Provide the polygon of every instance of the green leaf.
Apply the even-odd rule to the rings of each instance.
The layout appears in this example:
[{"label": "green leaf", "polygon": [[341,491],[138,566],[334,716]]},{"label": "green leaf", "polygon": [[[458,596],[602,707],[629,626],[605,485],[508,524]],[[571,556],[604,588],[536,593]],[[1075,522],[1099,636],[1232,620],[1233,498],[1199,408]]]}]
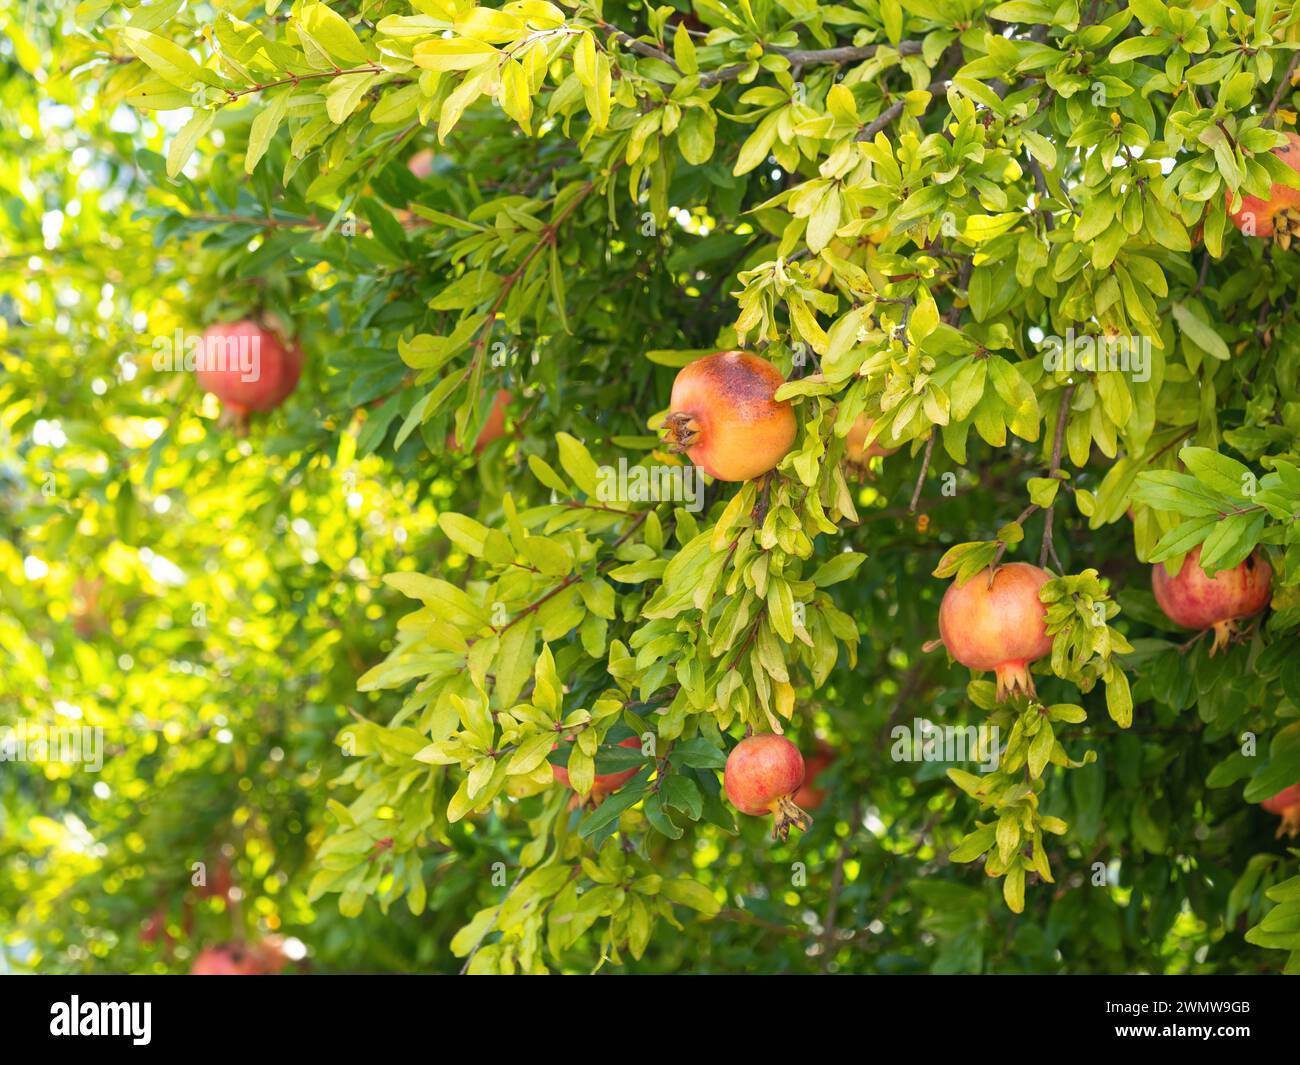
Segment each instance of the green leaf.
[{"label": "green leaf", "polygon": [[215,112],[206,110],[196,110],[188,123],[173,137],[167,153],[166,166],[167,175],[174,178],[179,174],[203,137],[211,128],[215,120]]},{"label": "green leaf", "polygon": [[257,114],[251,123],[244,166],[245,172],[251,175],[264,155],[286,113],[291,96],[290,92],[286,91],[280,93],[264,108]]}]

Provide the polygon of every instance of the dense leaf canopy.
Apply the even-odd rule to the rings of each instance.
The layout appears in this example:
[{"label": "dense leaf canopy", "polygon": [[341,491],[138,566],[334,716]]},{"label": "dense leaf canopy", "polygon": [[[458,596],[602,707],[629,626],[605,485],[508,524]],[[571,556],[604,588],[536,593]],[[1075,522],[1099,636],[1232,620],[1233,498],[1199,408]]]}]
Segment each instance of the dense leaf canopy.
[{"label": "dense leaf canopy", "polygon": [[[1300,780],[1300,401],[1300,253],[1288,243],[1300,177],[1288,162],[1300,48],[1300,7],[1286,2],[883,0],[678,0],[674,5],[426,0],[5,3],[0,14],[0,562],[0,803],[0,966],[48,971],[187,971],[203,948],[286,937],[289,961],[315,970],[464,971],[1270,972],[1300,969],[1298,857],[1259,803]],[[684,469],[659,437],[677,370],[705,354],[745,348],[778,368],[799,430],[772,473],[686,495],[636,490],[636,474]],[[1012,693],[933,646],[943,593],[1013,559],[1042,566],[1050,651]],[[282,407],[235,426],[175,354],[212,324],[255,319],[306,353],[301,383]],[[725,800],[720,770],[739,738],[774,731],[827,758],[812,827],[781,842]],[[1230,572],[1254,558],[1272,564],[1271,608],[1208,638],[1170,622],[1151,594],[1153,565]],[[15,736],[103,729],[103,768],[13,750]],[[957,754],[921,742],[926,725],[999,729],[992,746]],[[885,455],[848,462],[846,436],[865,419]],[[597,803],[598,775],[632,774]]]}]

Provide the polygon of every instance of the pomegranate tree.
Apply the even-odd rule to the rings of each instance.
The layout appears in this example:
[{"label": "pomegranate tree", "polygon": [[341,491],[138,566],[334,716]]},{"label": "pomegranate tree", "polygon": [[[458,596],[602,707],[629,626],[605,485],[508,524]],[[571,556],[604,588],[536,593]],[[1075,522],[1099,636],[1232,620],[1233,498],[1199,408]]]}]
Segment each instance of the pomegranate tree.
[{"label": "pomegranate tree", "polygon": [[743,739],[731,752],[726,761],[724,772],[724,787],[729,800],[740,812],[753,816],[773,815],[773,838],[785,839],[792,825],[806,831],[813,819],[795,803],[794,796],[803,784],[805,776],[804,760],[795,745],[785,737],[772,734],[762,734]]},{"label": "pomegranate tree", "polygon": [[252,320],[243,320],[232,324],[214,324],[204,333],[202,349],[196,368],[196,378],[201,388],[216,395],[229,416],[238,421],[246,420],[249,413],[269,411],[281,405],[297,386],[302,366],[302,354],[295,345],[282,342],[276,335]]},{"label": "pomegranate tree", "polygon": [[1199,545],[1186,555],[1176,575],[1170,576],[1163,563],[1156,565],[1152,572],[1152,587],[1157,603],[1170,620],[1184,627],[1201,631],[1212,629],[1215,633],[1210,653],[1214,654],[1226,645],[1235,632],[1234,621],[1257,613],[1267,606],[1271,597],[1272,569],[1259,551],[1237,566],[1209,577],[1199,564],[1201,549]]},{"label": "pomegranate tree", "polygon": [[1300,833],[1300,783],[1296,783],[1261,803],[1264,810],[1282,817],[1277,833],[1279,837],[1285,834],[1289,837],[1293,837]]},{"label": "pomegranate tree", "polygon": [[746,481],[772,470],[788,452],[796,436],[796,418],[790,403],[775,401],[775,394],[785,380],[773,364],[750,353],[734,351],[707,356],[685,366],[675,378],[671,398],[671,411],[665,419],[666,437],[672,451],[683,452],[708,475],[720,481]]},{"label": "pomegranate tree", "polygon": [[1027,563],[1014,562],[980,571],[961,585],[955,581],[945,593],[939,613],[940,637],[949,654],[963,665],[976,670],[993,670],[995,675],[999,702],[1019,691],[1032,698],[1036,695],[1028,665],[1052,651],[1052,640],[1046,630],[1046,608],[1039,597],[1040,588],[1051,578],[1045,570]]},{"label": "pomegranate tree", "polygon": [[[1300,189],[1273,183],[1268,200],[1251,195],[1241,195],[1241,207],[1236,212],[1231,211],[1232,193],[1226,193],[1231,222],[1247,236],[1275,239],[1282,248],[1288,248],[1293,236],[1300,232]],[[1272,153],[1280,159],[1292,170],[1300,172],[1300,134],[1287,133],[1287,143],[1274,149]]]}]

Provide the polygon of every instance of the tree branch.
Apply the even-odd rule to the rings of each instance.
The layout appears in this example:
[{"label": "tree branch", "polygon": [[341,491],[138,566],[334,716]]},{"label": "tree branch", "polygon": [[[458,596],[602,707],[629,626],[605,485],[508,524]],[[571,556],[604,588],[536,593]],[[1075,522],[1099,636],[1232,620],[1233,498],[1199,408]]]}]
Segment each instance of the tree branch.
[{"label": "tree branch", "polygon": [[[855,139],[859,141],[871,140],[878,133],[898,118],[902,113],[906,104],[905,98],[901,96],[884,111],[860,130]],[[949,84],[947,80],[934,82],[924,90],[932,95],[938,95],[946,91]]]}]

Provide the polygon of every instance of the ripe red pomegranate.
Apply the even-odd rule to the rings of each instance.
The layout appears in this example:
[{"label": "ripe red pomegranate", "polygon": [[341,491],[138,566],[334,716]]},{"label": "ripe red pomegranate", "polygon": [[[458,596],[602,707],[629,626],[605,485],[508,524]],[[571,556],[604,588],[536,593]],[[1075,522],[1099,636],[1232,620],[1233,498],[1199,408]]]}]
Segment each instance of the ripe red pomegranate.
[{"label": "ripe red pomegranate", "polygon": [[[509,405],[513,397],[509,390],[499,389],[494,396],[493,403],[486,419],[475,440],[474,452],[479,454],[495,441],[505,435],[505,426]],[[454,432],[448,435],[447,444],[451,450],[460,450]]]},{"label": "ripe red pomegranate", "polygon": [[1282,820],[1277,832],[1277,836],[1287,835],[1293,837],[1300,833],[1300,782],[1287,788],[1261,803],[1262,807],[1267,811],[1281,816]]},{"label": "ripe red pomegranate", "polygon": [[[595,776],[591,792],[587,799],[589,803],[598,804],[607,796],[615,791],[639,772],[639,767],[633,767],[626,770],[608,774],[599,774]],[[570,778],[566,767],[552,764],[552,771],[555,779],[565,787],[572,788]],[[619,746],[627,748],[640,748],[641,742],[638,736],[630,736],[619,743]]]},{"label": "ripe red pomegranate", "polygon": [[[1271,188],[1269,199],[1264,200],[1251,195],[1242,194],[1240,210],[1231,212],[1232,192],[1225,192],[1231,220],[1236,227],[1248,236],[1275,239],[1282,248],[1288,248],[1293,236],[1300,232],[1300,190],[1274,183]],[[1272,151],[1281,160],[1291,169],[1300,172],[1300,134],[1287,133],[1288,142]]]},{"label": "ripe red pomegranate", "polygon": [[805,810],[816,810],[823,804],[828,794],[828,789],[816,787],[816,780],[819,774],[833,764],[836,753],[834,748],[824,741],[819,741],[815,750],[805,761],[805,772],[803,782],[793,798],[794,804]]},{"label": "ripe red pomegranate", "polygon": [[1052,639],[1046,634],[1046,608],[1039,598],[1039,591],[1050,578],[1044,570],[1028,563],[1014,562],[979,572],[960,586],[954,581],[943,597],[939,617],[941,639],[952,658],[971,669],[995,671],[999,702],[1021,691],[1031,698],[1037,696],[1028,665],[1051,651]]},{"label": "ripe red pomegranate", "polygon": [[898,449],[885,447],[875,440],[869,445],[865,444],[866,437],[874,425],[874,419],[862,413],[854,423],[845,439],[846,449],[845,457],[848,465],[855,472],[861,474],[868,470],[870,460],[874,457],[886,457],[895,453]]},{"label": "ripe red pomegranate", "polygon": [[1217,653],[1235,633],[1234,620],[1251,616],[1267,607],[1271,597],[1272,569],[1259,551],[1236,567],[1218,572],[1211,579],[1199,565],[1201,546],[1197,545],[1185,558],[1177,576],[1170,577],[1163,564],[1157,564],[1152,571],[1152,588],[1158,604],[1172,622],[1198,631],[1213,628],[1215,634],[1210,653]]},{"label": "ripe red pomegranate", "polygon": [[140,943],[151,944],[160,940],[170,943],[172,939],[166,928],[166,912],[161,908],[150,915],[144,924],[139,934]]},{"label": "ripe red pomegranate", "polygon": [[244,419],[249,412],[269,411],[279,406],[296,388],[302,368],[302,354],[295,345],[283,343],[277,336],[254,321],[244,320],[231,324],[214,324],[203,335],[203,347],[196,369],[196,378],[201,388],[218,396],[226,410],[237,419]]},{"label": "ripe red pomegranate", "polygon": [[205,948],[196,956],[190,971],[190,975],[262,975],[263,971],[257,952],[239,944],[230,944]]},{"label": "ripe red pomegranate", "polygon": [[801,754],[790,740],[774,734],[760,734],[743,739],[731,752],[727,759],[724,771],[724,786],[729,801],[743,813],[753,816],[774,815],[772,837],[785,839],[792,825],[806,831],[813,819],[796,804],[793,798],[805,780],[805,765]]},{"label": "ripe red pomegranate", "polygon": [[707,474],[719,481],[746,481],[772,470],[789,450],[796,436],[796,419],[791,405],[772,398],[785,381],[774,365],[756,355],[735,351],[703,357],[682,368],[673,384],[670,412],[665,419],[666,438],[672,451],[683,452]]}]

